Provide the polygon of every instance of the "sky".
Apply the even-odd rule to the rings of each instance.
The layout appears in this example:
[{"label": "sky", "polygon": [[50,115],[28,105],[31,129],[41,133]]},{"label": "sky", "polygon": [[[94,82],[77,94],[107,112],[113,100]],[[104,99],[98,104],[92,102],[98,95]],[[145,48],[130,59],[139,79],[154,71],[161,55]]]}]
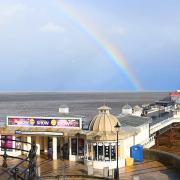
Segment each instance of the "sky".
[{"label": "sky", "polygon": [[180,80],[179,76],[180,70],[180,0],[153,0],[149,1],[139,0],[53,0],[33,0],[29,1],[23,0],[0,0],[0,91],[167,91],[179,89],[180,85]]}]

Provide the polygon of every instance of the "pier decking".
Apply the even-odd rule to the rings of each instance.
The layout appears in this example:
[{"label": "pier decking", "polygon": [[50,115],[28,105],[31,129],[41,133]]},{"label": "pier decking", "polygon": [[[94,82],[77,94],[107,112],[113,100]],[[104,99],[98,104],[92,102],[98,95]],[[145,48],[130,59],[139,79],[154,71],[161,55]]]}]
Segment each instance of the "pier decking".
[{"label": "pier decking", "polygon": [[[67,160],[57,160],[55,161],[49,160],[44,156],[38,157],[39,172],[42,180],[47,179],[49,180],[64,177],[61,179],[97,179],[101,177],[103,177],[103,171],[101,170],[96,170],[94,175],[98,177],[96,178],[84,178],[87,173],[86,168],[83,163],[77,162],[71,162]],[[180,176],[172,167],[169,167],[165,166],[159,162],[150,160],[146,160],[142,163],[137,163],[133,166],[122,168],[120,168],[120,178],[123,180],[131,180],[133,176],[134,177],[138,178],[141,180],[162,180],[178,180]],[[5,169],[1,169],[0,172],[0,179],[8,179],[9,176],[7,171]],[[14,162],[18,160],[15,160],[9,159],[8,163],[9,167],[13,166],[16,162]],[[0,161],[2,162],[2,158]]]}]

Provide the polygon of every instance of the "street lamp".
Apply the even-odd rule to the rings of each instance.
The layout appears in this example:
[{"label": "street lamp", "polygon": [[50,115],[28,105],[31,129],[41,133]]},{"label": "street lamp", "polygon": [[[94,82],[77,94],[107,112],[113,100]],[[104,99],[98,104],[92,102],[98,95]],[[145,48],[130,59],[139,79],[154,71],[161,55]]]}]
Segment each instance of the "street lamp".
[{"label": "street lamp", "polygon": [[116,175],[116,179],[119,180],[119,173],[118,160],[119,155],[118,154],[118,135],[120,127],[120,125],[117,121],[117,124],[113,127],[116,129],[117,135],[117,149],[116,147],[117,155],[117,164]]}]

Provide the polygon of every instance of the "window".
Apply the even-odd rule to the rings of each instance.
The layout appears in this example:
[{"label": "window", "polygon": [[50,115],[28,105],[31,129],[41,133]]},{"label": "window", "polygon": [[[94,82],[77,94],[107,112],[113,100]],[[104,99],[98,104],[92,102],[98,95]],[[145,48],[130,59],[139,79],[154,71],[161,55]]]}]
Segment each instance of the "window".
[{"label": "window", "polygon": [[[15,143],[15,148],[18,150],[22,149],[22,145],[21,142],[16,142]],[[16,139],[17,141],[21,141],[21,137],[16,137]]]},{"label": "window", "polygon": [[112,161],[116,160],[115,146],[115,145],[112,144],[111,147],[111,159]]},{"label": "window", "polygon": [[77,138],[72,138],[71,141],[71,145],[72,155],[77,155]]},{"label": "window", "polygon": [[110,147],[108,143],[104,145],[104,151],[105,161],[109,161],[110,159]]},{"label": "window", "polygon": [[[11,147],[12,149],[13,145],[12,136],[8,135],[4,136],[6,135],[1,135],[1,150],[4,151],[5,146],[7,149],[7,151],[12,151]],[[5,143],[5,139],[6,137],[6,141]],[[11,148],[9,149],[7,148]]]},{"label": "window", "polygon": [[103,145],[104,144],[100,143],[98,145],[98,161],[103,161],[104,159],[103,149]]},{"label": "window", "polygon": [[97,144],[95,143],[93,143],[93,157],[94,159],[92,160],[97,160]]}]

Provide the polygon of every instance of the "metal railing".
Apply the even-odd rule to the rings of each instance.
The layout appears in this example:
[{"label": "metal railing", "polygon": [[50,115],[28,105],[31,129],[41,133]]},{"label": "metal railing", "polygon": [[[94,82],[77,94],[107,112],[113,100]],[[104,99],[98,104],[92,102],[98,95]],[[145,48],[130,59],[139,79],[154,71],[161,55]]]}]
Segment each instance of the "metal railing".
[{"label": "metal railing", "polygon": [[[36,156],[36,152],[37,148],[35,144],[24,141],[11,139],[9,139],[5,134],[3,139],[1,135],[0,141],[1,139],[1,145],[0,147],[3,152],[4,150],[4,153],[0,155],[3,159],[2,167],[5,168],[9,167],[8,166],[7,161],[8,158],[12,158],[22,160],[19,162],[14,166],[10,168],[9,169],[8,171],[11,177],[12,176],[15,180],[19,179],[24,180],[32,180],[36,179],[37,175]],[[11,150],[18,150],[22,152],[26,152],[27,153],[27,157],[18,157],[11,155],[7,155],[9,154],[8,151]],[[28,145],[30,148],[30,150],[28,150],[21,148],[12,147],[8,147],[8,143],[11,142],[13,145],[13,142],[16,142],[21,143],[21,147],[23,143],[24,144]]]},{"label": "metal railing", "polygon": [[168,118],[158,123],[153,125],[154,126],[151,126],[150,130],[150,134],[154,134],[157,130],[158,131],[163,128],[170,125],[174,122],[174,118]]}]

